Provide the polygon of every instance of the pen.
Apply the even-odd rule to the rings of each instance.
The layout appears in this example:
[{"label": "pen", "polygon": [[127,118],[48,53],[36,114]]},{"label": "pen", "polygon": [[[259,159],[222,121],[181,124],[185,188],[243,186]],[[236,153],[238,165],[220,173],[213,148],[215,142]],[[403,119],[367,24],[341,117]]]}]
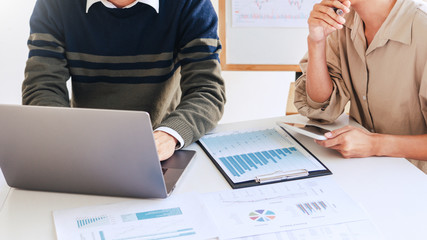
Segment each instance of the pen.
[{"label": "pen", "polygon": [[338,15],[341,16],[344,14],[343,10],[335,7],[333,7],[334,12]]}]

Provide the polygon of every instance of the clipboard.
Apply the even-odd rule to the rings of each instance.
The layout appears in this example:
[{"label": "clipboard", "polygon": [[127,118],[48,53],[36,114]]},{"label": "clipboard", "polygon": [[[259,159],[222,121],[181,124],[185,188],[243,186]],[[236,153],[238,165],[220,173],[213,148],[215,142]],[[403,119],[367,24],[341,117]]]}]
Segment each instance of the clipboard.
[{"label": "clipboard", "polygon": [[[197,142],[205,152],[233,189],[255,186],[274,183],[308,178],[320,176],[331,175],[332,173],[321,161],[304,146],[285,129],[277,127],[270,129],[248,129],[241,131],[211,134],[206,135]],[[278,138],[283,138],[283,141]]]}]

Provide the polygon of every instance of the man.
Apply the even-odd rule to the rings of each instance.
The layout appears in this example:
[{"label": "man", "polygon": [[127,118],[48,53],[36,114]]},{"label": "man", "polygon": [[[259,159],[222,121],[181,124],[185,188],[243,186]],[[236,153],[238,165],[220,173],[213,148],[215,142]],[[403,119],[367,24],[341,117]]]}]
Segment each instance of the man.
[{"label": "man", "polygon": [[[369,131],[349,126],[326,134],[327,140],[316,142],[320,145],[337,150],[345,157],[389,156],[420,160],[427,160],[427,3],[409,0],[325,0],[314,6],[309,18],[308,54],[301,62],[303,74],[296,83],[295,104],[300,113],[312,119],[324,122],[332,122],[342,113],[347,102],[351,102],[350,115]],[[413,161],[417,165],[427,173],[427,161]],[[341,9],[344,15],[340,16],[334,8]]]},{"label": "man", "polygon": [[[217,35],[217,17],[210,0],[38,0],[30,21],[31,34],[28,43],[30,49],[23,84],[23,104],[51,106],[136,110],[149,111],[155,130],[154,135],[160,159],[164,160],[171,156],[176,148],[184,147],[195,141],[216,125],[222,115],[225,102],[224,83],[220,73],[219,54],[221,47]],[[71,77],[72,84],[72,97],[70,102],[66,82]]]}]

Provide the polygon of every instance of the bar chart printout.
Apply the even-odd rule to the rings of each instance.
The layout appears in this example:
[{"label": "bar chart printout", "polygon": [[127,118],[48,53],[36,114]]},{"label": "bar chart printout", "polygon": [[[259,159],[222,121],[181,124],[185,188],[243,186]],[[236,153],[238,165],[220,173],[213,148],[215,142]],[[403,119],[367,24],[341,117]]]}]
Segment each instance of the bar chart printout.
[{"label": "bar chart printout", "polygon": [[239,183],[249,181],[253,181],[256,177],[272,174],[279,171],[284,173],[297,170],[318,171],[327,170],[321,163],[285,132],[279,129],[264,129],[262,130],[254,130],[239,132],[213,134],[203,137],[200,141],[201,143],[231,180],[235,183]]},{"label": "bar chart printout", "polygon": [[[58,240],[78,239],[107,240],[162,239],[208,239],[217,236],[216,228],[212,227],[213,223],[210,219],[205,217],[205,211],[204,207],[194,194],[185,194],[178,196],[172,196],[167,199],[157,200],[144,200],[129,201],[113,204],[96,206],[65,210],[54,211],[54,220]],[[145,205],[147,201],[150,203]]]}]

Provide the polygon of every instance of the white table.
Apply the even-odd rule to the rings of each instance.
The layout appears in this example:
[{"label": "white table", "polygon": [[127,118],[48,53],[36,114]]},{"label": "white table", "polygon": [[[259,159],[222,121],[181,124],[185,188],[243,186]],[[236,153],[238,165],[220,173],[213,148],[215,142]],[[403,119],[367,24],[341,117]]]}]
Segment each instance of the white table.
[{"label": "white table", "polygon": [[[335,151],[323,148],[314,143],[312,139],[296,134],[294,136],[322,161],[333,173],[333,178],[344,190],[348,194],[366,210],[372,221],[383,235],[385,240],[420,239],[427,239],[427,176],[403,158],[381,158],[377,157],[358,159],[344,159]],[[52,211],[62,209],[119,202],[124,200],[123,198],[29,191],[11,188],[8,194],[0,213],[0,239],[47,239],[56,239],[52,215]],[[200,193],[218,191],[231,188],[210,160],[196,143],[187,147],[198,151],[196,159],[188,167],[173,194],[196,191]],[[216,131],[225,131],[258,127],[273,128],[276,121],[285,117],[219,125]],[[349,123],[345,115],[337,125]],[[301,116],[288,116],[287,119],[302,120]]]}]

